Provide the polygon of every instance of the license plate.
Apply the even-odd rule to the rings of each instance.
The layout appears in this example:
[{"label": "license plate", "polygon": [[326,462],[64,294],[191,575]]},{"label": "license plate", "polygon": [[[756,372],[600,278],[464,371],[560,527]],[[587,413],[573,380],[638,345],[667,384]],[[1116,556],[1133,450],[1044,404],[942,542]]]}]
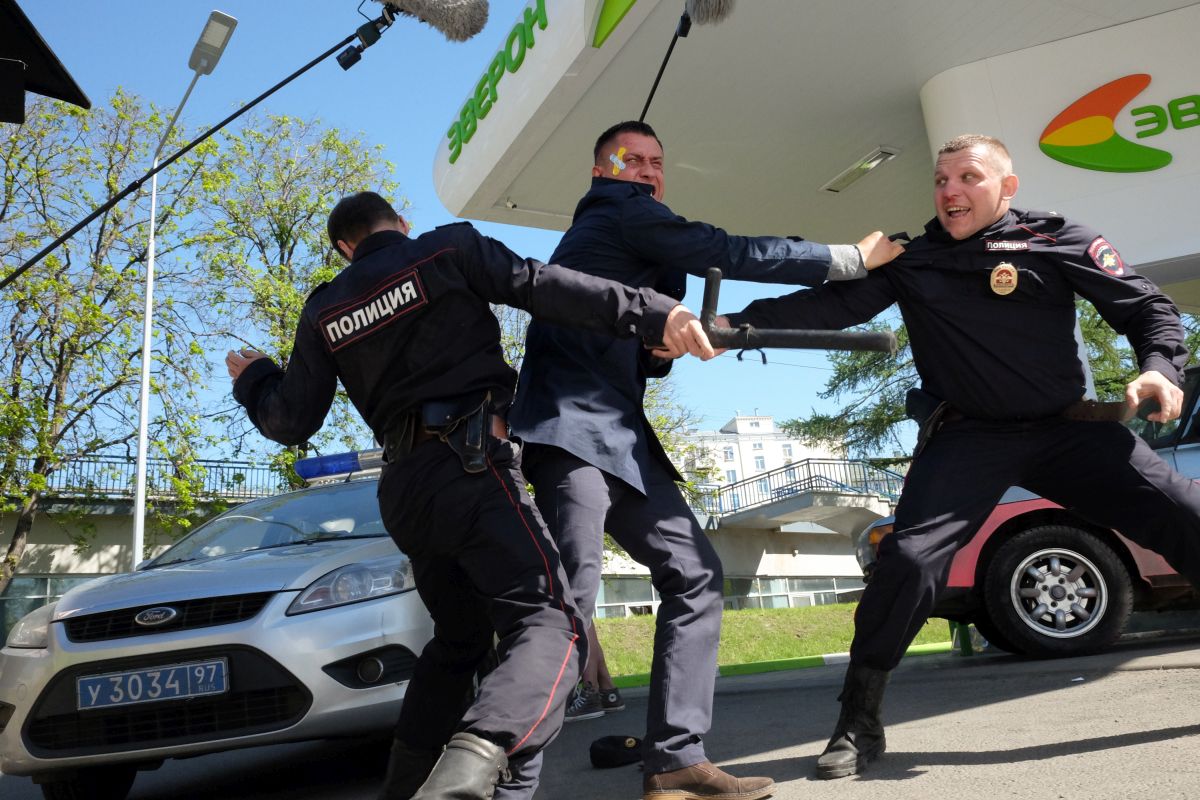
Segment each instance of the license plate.
[{"label": "license plate", "polygon": [[226,693],[228,689],[228,666],[224,658],[82,677],[77,679],[77,709],[82,710],[113,707]]}]

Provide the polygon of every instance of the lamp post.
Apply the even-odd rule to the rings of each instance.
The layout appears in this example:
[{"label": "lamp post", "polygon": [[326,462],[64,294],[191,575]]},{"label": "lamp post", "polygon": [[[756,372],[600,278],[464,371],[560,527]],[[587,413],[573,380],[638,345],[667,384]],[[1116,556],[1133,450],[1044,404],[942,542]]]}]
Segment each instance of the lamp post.
[{"label": "lamp post", "polygon": [[[148,439],[149,399],[152,341],[153,286],[154,282],[157,171],[152,177],[144,311],[137,456],[131,563],[131,569],[135,569],[141,558],[144,547],[144,528]],[[154,154],[153,167],[157,170],[159,156],[171,132],[199,77],[211,73],[219,60],[237,24],[236,18],[215,10],[211,14],[190,56],[188,65],[195,73],[162,136]]]}]

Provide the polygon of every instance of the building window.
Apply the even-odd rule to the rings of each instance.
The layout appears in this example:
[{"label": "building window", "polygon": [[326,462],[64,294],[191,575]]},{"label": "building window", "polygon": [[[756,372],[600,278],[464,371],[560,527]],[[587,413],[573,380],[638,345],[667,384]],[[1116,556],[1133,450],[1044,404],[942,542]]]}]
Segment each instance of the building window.
[{"label": "building window", "polygon": [[749,427],[754,428],[759,428],[760,426],[760,422],[756,420],[754,420],[749,422]]},{"label": "building window", "polygon": [[735,483],[738,479],[736,470],[726,470],[725,475],[726,481],[729,483]]},{"label": "building window", "polygon": [[791,444],[782,444],[782,453],[784,457],[790,459],[793,455],[793,450]]},{"label": "building window", "polygon": [[765,456],[756,456],[754,459],[754,464],[756,469],[761,470],[765,469]]},{"label": "building window", "polygon": [[763,451],[763,442],[753,442],[752,449],[756,451]]},{"label": "building window", "polygon": [[602,618],[647,615],[655,613],[659,602],[659,597],[648,576],[618,576],[602,578],[600,590],[597,598],[595,615]]},{"label": "building window", "polygon": [[735,457],[735,452],[733,446],[724,447],[723,453],[724,461],[729,462],[734,461]]}]

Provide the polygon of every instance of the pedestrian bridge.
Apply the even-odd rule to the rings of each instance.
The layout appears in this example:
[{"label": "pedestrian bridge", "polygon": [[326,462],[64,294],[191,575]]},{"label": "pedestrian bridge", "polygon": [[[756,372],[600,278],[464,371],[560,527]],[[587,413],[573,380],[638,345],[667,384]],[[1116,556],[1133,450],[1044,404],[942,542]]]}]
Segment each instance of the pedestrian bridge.
[{"label": "pedestrian bridge", "polygon": [[903,475],[863,460],[823,459],[806,459],[732,484],[704,487],[694,509],[707,517],[709,529],[777,530],[794,523],[812,523],[853,538],[869,523],[892,512],[903,486]]}]

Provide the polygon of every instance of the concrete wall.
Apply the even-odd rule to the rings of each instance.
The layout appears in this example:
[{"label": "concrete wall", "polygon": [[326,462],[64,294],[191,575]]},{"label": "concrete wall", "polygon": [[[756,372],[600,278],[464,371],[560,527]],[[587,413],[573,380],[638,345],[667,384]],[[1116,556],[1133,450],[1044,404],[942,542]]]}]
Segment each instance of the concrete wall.
[{"label": "concrete wall", "polygon": [[711,534],[711,539],[722,561],[726,575],[735,576],[845,577],[860,575],[852,543],[847,536],[831,533],[799,533],[729,528],[723,528]]},{"label": "concrete wall", "polygon": [[[29,536],[26,550],[18,571],[23,574],[105,574],[131,570],[135,562],[132,556],[132,504],[128,502],[91,503],[83,514],[70,511],[63,505],[51,504],[48,511],[38,513]],[[173,542],[166,531],[147,520],[145,534],[148,555],[155,555]],[[8,548],[16,520],[16,513],[0,514],[0,552]],[[87,538],[87,546],[79,550],[72,541],[72,531]]]}]

